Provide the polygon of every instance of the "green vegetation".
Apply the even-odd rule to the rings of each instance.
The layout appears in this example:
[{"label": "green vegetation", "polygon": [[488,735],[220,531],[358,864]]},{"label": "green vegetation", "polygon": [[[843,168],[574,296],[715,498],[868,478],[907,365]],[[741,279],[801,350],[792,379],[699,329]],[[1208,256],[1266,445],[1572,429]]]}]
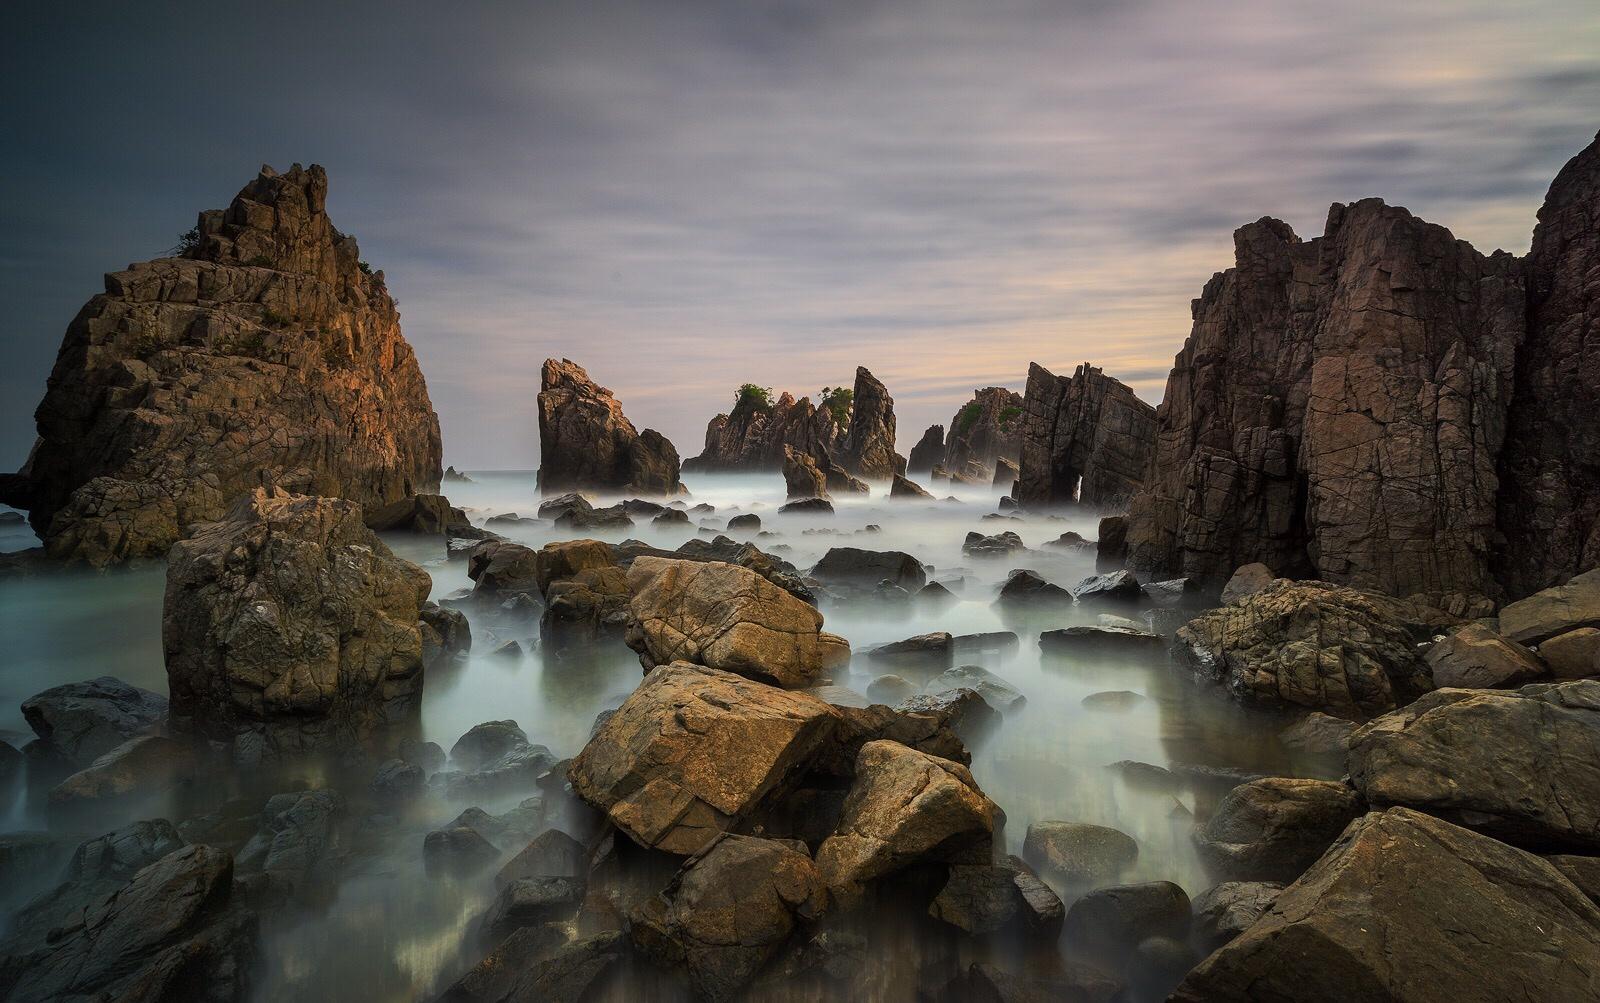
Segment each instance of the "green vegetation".
[{"label": "green vegetation", "polygon": [[998,421],[1001,426],[1006,426],[1013,420],[1021,415],[1022,409],[1016,406],[1008,406],[1001,409],[998,415]]},{"label": "green vegetation", "polygon": [[772,406],[772,388],[764,388],[752,383],[746,383],[741,385],[736,393],[735,407],[743,406],[762,411],[769,411]]},{"label": "green vegetation", "polygon": [[973,401],[964,406],[959,413],[955,424],[958,432],[962,434],[969,432],[979,419],[983,409],[979,402]]},{"label": "green vegetation", "polygon": [[373,271],[369,263],[364,260],[358,260],[358,269],[364,274],[368,276],[372,275]]},{"label": "green vegetation", "polygon": [[197,225],[180,234],[176,244],[168,250],[169,256],[188,257],[192,256],[198,251],[200,244],[200,234]]},{"label": "green vegetation", "polygon": [[842,425],[848,420],[853,400],[853,389],[844,387],[823,387],[819,393],[819,404],[832,412],[835,422]]}]

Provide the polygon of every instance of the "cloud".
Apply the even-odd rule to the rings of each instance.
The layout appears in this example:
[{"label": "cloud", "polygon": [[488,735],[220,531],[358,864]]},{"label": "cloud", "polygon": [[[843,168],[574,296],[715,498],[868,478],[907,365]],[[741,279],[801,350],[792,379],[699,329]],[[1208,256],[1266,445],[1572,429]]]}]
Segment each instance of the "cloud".
[{"label": "cloud", "polygon": [[903,445],[953,413],[974,386],[1022,384],[1030,360],[1059,371],[1092,360],[1156,401],[1203,281],[1231,263],[1231,229],[1270,213],[1315,236],[1330,203],[1379,194],[1477,244],[1522,252],[1548,179],[1600,126],[1600,10],[1587,0],[1531,4],[1350,2],[1338,14],[1312,2],[1059,2],[637,3],[383,7],[213,5],[202,14],[89,5],[24,13],[2,49],[8,176],[0,177],[0,293],[10,307],[0,461],[23,458],[28,420],[62,329],[105,270],[156,252],[204,206],[222,204],[261,161],[315,160],[330,168],[334,217],[387,273],[444,422],[447,459],[459,466],[534,466],[538,452],[532,405],[544,356],[572,356],[619,393],[636,423],[661,429],[691,456],[707,422],[744,380],[805,392],[848,380],[856,364],[868,364],[898,398]]}]

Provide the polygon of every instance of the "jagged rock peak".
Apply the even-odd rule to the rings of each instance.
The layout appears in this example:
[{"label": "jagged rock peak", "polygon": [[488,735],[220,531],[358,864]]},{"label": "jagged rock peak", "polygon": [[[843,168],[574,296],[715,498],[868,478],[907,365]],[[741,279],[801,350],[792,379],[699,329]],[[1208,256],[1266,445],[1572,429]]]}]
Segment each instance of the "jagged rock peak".
[{"label": "jagged rock peak", "polygon": [[915,474],[929,474],[935,466],[942,466],[944,462],[944,449],[945,429],[943,425],[932,425],[927,428],[922,437],[910,452],[907,465],[908,473]]},{"label": "jagged rock peak", "polygon": [[1024,506],[1046,506],[1079,503],[1100,508],[1121,508],[1144,484],[1150,473],[1156,446],[1156,409],[1138,398],[1127,385],[1087,363],[1078,366],[1071,377],[1060,377],[1034,362],[1030,367],[1022,408],[1019,472],[1013,497]]},{"label": "jagged rock peak", "polygon": [[906,461],[894,451],[896,432],[893,398],[889,395],[885,386],[865,367],[858,367],[855,376],[852,407],[849,424],[839,452],[834,458],[846,471],[860,478],[888,480],[895,474],[905,472]]},{"label": "jagged rock peak", "polygon": [[161,555],[193,525],[221,517],[236,498],[263,484],[382,506],[438,484],[442,454],[439,423],[381,272],[369,271],[353,238],[337,231],[326,213],[327,177],[321,166],[295,167],[281,175],[267,166],[222,210],[204,210],[174,256],[136,264],[105,276],[105,291],[91,298],[68,328],[36,420],[39,438],[23,471],[0,479],[0,498],[25,509],[51,555],[101,565],[135,557]]},{"label": "jagged rock peak", "polygon": [[844,431],[831,408],[814,406],[809,397],[796,398],[784,391],[775,402],[766,405],[755,395],[740,394],[731,413],[716,415],[708,424],[702,453],[685,461],[682,468],[687,472],[771,471],[784,469],[785,447],[792,447],[820,462],[839,446]]},{"label": "jagged rock peak", "polygon": [[973,398],[958,410],[951,420],[940,463],[952,474],[961,473],[986,481],[992,478],[1000,459],[1015,461],[1019,458],[1023,431],[1024,397],[1014,391],[1001,387],[987,387],[974,390]]},{"label": "jagged rock peak", "polygon": [[593,382],[584,369],[568,359],[545,359],[538,402],[541,451],[539,485],[545,496],[584,490],[610,491],[652,495],[674,495],[682,492],[678,453],[670,442],[656,430],[637,431],[610,390]]}]

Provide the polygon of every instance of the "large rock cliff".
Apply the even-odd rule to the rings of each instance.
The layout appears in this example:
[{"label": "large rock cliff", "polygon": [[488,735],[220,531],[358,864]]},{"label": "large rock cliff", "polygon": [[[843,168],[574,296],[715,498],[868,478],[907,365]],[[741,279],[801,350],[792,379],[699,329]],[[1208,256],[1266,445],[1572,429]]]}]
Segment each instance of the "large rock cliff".
[{"label": "large rock cliff", "polygon": [[905,472],[906,460],[894,452],[896,429],[893,401],[885,386],[864,367],[857,367],[850,419],[846,433],[833,459],[850,474],[865,479],[888,480],[895,474]]},{"label": "large rock cliff", "polygon": [[683,472],[758,471],[783,470],[785,447],[791,447],[818,460],[829,455],[839,445],[843,432],[829,408],[816,408],[806,396],[797,400],[785,391],[775,403],[764,407],[754,398],[741,396],[730,413],[717,415],[708,423],[704,449],[700,455],[684,461]]},{"label": "large rock cliff", "polygon": [[1262,561],[1280,576],[1318,578],[1402,596],[1422,595],[1464,613],[1497,592],[1487,562],[1496,527],[1497,470],[1517,353],[1525,329],[1520,264],[1504,251],[1486,257],[1449,233],[1377,198],[1331,208],[1324,237],[1303,242],[1280,220],[1262,219],[1235,232],[1236,267],[1214,276],[1193,308],[1194,328],[1172,370],[1162,406],[1153,479],[1129,511],[1130,564],[1138,571],[1185,574],[1218,588],[1239,565]]},{"label": "large rock cliff", "polygon": [[1023,431],[1024,398],[1014,391],[1001,387],[975,389],[973,398],[952,417],[940,462],[949,473],[964,473],[974,477],[993,478],[998,460],[1018,461]]},{"label": "large rock cliff", "polygon": [[203,211],[180,256],[156,259],[105,276],[105,291],[89,300],[67,330],[36,419],[39,438],[22,472],[0,478],[0,500],[30,510],[30,520],[51,555],[102,565],[128,558],[162,555],[196,523],[217,519],[243,494],[264,484],[378,506],[433,487],[439,482],[442,451],[439,424],[382,273],[368,270],[354,238],[337,231],[326,213],[327,177],[321,166],[295,167],[282,175],[267,167],[222,210]]},{"label": "large rock cliff", "polygon": [[1071,377],[1059,377],[1037,364],[1031,364],[1022,406],[1019,474],[1013,496],[1024,506],[1043,506],[1079,503],[1100,508],[1120,508],[1146,482],[1155,453],[1156,409],[1138,398],[1129,387],[1087,363],[1079,366]]},{"label": "large rock cliff", "polygon": [[594,490],[653,495],[672,495],[682,492],[678,454],[670,442],[656,430],[637,431],[609,390],[593,382],[582,367],[568,360],[546,359],[542,371],[542,387],[538,400],[541,459],[538,482],[543,494],[554,495],[572,491]]}]

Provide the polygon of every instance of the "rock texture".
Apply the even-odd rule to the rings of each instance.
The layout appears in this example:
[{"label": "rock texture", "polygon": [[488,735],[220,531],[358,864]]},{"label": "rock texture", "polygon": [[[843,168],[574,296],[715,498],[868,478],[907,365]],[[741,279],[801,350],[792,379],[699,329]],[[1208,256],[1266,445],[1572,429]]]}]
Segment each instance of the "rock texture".
[{"label": "rock texture", "polygon": [[864,367],[857,367],[849,425],[833,460],[854,476],[870,480],[887,480],[897,473],[905,473],[905,460],[894,452],[896,430],[893,400],[882,383]]},{"label": "rock texture", "polygon": [[1200,676],[1222,684],[1240,700],[1299,705],[1350,718],[1370,717],[1406,703],[1431,688],[1431,675],[1417,649],[1451,619],[1438,611],[1408,601],[1326,583],[1278,580],[1267,588],[1195,618],[1177,632],[1175,650],[1180,660]]},{"label": "rock texture", "polygon": [[1293,882],[1308,869],[1364,810],[1360,796],[1346,784],[1329,781],[1282,778],[1266,778],[1236,786],[1223,799],[1205,827],[1196,831],[1196,839],[1203,855],[1223,877],[1235,880]]},{"label": "rock texture", "polygon": [[0,479],[0,499],[30,511],[30,520],[52,556],[103,565],[130,558],[159,556],[198,523],[219,519],[239,496],[262,485],[343,498],[374,508],[431,488],[440,481],[442,450],[439,424],[382,273],[367,271],[354,238],[337,231],[326,213],[327,177],[321,166],[279,173],[266,166],[224,209],[201,212],[193,245],[182,257],[160,258],[105,275],[105,291],[89,300],[68,329],[36,418],[39,439],[22,471]]},{"label": "rock texture", "polygon": [[1240,999],[1335,1003],[1359,999],[1413,1003],[1457,999],[1600,999],[1600,910],[1548,862],[1494,840],[1403,808],[1360,818],[1307,874],[1281,893],[1258,921],[1195,968],[1170,997],[1177,1003]]},{"label": "rock texture", "polygon": [[942,455],[932,461],[953,472],[971,471],[986,478],[992,478],[999,460],[1017,461],[1022,447],[1024,403],[1023,396],[1001,386],[976,389],[972,399],[958,410],[951,420]]},{"label": "rock texture", "polygon": [[839,445],[844,433],[829,408],[816,408],[806,396],[798,400],[786,392],[764,409],[758,400],[741,396],[730,413],[717,415],[708,423],[703,452],[683,462],[684,472],[776,471],[784,468],[786,448],[818,459],[830,455]]},{"label": "rock texture", "polygon": [[679,457],[671,443],[653,429],[637,431],[609,390],[593,382],[582,368],[569,360],[548,359],[543,363],[541,389],[538,398],[541,462],[538,485],[545,496],[571,491],[591,490],[650,495],[674,495],[682,492]]},{"label": "rock texture", "polygon": [[927,428],[922,437],[909,453],[906,474],[911,475],[923,475],[930,474],[935,466],[942,466],[944,462],[944,450],[945,428],[941,425],[932,425]]},{"label": "rock texture", "polygon": [[659,665],[680,661],[693,662],[787,688],[802,688],[849,661],[851,648],[845,639],[821,630],[823,614],[752,571],[734,564],[640,557],[629,568],[630,616],[625,638],[647,671]]},{"label": "rock texture", "polygon": [[412,720],[419,707],[423,682],[423,629],[421,609],[432,583],[419,567],[394,556],[363,522],[360,508],[352,502],[256,490],[235,506],[223,520],[198,526],[193,536],[171,548],[163,615],[163,641],[169,682],[172,729],[232,744],[236,754],[249,758],[363,741],[385,727]]},{"label": "rock texture", "polygon": [[106,676],[83,682],[66,684],[45,690],[24,701],[21,706],[24,718],[43,744],[63,762],[77,768],[84,767],[130,738],[158,731],[168,714],[168,700],[155,693],[133,686],[113,677]]},{"label": "rock texture", "polygon": [[1150,475],[1156,446],[1156,409],[1142,401],[1126,385],[1085,362],[1069,377],[1059,377],[1037,364],[1031,364],[1024,398],[1018,480],[1012,496],[1023,506],[1046,506],[1078,503],[1099,508],[1121,508]]}]

